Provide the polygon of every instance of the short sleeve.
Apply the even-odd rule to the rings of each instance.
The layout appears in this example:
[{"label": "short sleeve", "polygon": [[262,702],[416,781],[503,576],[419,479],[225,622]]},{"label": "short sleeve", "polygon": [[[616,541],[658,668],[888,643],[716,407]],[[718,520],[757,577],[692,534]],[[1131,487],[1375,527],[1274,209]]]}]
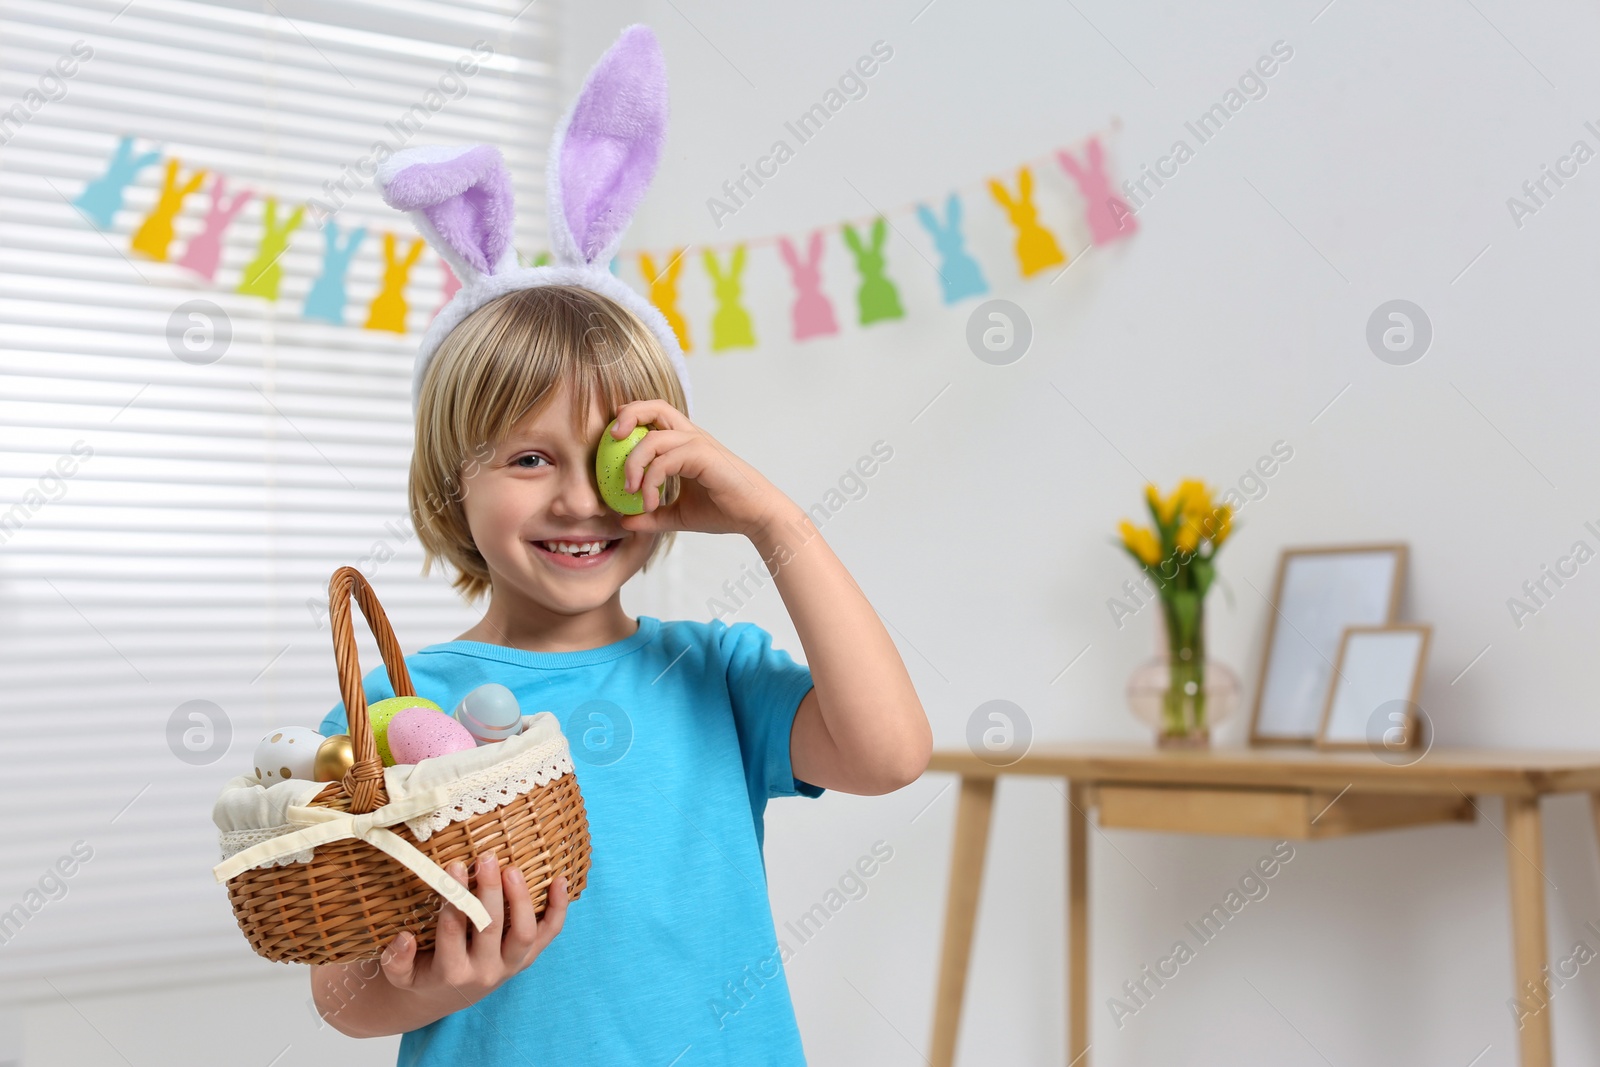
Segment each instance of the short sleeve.
[{"label": "short sleeve", "polygon": [[786,651],[772,648],[770,633],[751,622],[739,622],[729,627],[719,621],[714,623],[726,669],[728,689],[745,765],[746,776],[753,802],[781,796],[821,797],[824,789],[793,777],[790,750],[791,729],[801,701],[814,684],[808,665],[796,663]]},{"label": "short sleeve", "polygon": [[[368,706],[395,695],[389,681],[386,667],[380,665],[367,673],[362,682]],[[342,698],[324,718],[319,727],[319,732],[325,737],[348,732],[347,708]]]}]

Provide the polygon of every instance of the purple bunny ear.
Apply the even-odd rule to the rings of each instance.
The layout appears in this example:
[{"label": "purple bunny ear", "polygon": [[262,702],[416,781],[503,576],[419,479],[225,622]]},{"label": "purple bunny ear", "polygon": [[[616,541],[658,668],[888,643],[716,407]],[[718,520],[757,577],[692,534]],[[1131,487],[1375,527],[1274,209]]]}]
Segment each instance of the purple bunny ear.
[{"label": "purple bunny ear", "polygon": [[420,231],[462,279],[495,273],[507,264],[516,265],[511,249],[514,220],[511,180],[498,148],[483,144],[466,147],[427,146],[397,151],[379,165],[377,177],[386,204],[410,214]]},{"label": "purple bunny ear", "polygon": [[558,264],[576,266],[608,262],[653,178],[664,139],[667,116],[667,91],[664,56],[652,31],[641,23],[627,27],[589,73],[580,94],[555,130],[548,163],[547,189],[553,257]]}]

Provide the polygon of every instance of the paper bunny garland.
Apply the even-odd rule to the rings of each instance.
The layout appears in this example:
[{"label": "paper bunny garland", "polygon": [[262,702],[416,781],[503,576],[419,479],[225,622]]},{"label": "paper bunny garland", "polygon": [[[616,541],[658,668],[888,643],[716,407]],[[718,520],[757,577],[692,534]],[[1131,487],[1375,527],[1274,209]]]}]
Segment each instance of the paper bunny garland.
[{"label": "paper bunny garland", "polygon": [[378,166],[377,178],[385,203],[409,214],[419,232],[446,262],[462,285],[434,317],[423,338],[414,370],[412,398],[415,411],[428,364],[443,338],[471,312],[507,292],[546,285],[578,285],[610,298],[640,318],[658,338],[678,374],[692,418],[689,377],[678,339],[660,310],[609,271],[610,262],[655,173],[664,139],[667,116],[665,61],[656,37],[645,25],[629,25],[590,71],[577,98],[555,128],[547,159],[546,187],[552,262],[546,266],[520,267],[512,243],[515,220],[510,176],[498,148],[485,144],[462,147],[426,146],[396,151]]}]

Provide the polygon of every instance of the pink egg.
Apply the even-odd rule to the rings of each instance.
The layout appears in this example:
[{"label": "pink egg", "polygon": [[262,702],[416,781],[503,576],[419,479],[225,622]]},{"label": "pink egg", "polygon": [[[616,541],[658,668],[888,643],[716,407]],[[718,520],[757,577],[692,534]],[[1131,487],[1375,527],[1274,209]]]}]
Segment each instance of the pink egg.
[{"label": "pink egg", "polygon": [[408,708],[397,713],[389,724],[387,734],[389,746],[397,764],[414,764],[426,759],[475,748],[476,741],[466,728],[450,716],[440,711],[422,708]]}]

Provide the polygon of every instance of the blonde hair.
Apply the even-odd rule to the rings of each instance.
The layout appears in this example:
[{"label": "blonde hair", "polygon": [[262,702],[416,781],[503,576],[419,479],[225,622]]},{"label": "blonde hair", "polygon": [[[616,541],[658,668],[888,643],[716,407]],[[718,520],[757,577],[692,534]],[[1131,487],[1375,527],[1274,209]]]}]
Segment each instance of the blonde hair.
[{"label": "blonde hair", "polygon": [[[545,408],[564,382],[572,388],[574,435],[583,437],[595,394],[609,413],[625,402],[662,398],[681,411],[687,407],[680,380],[660,342],[638,317],[606,296],[578,286],[548,285],[512,291],[487,303],[454,327],[437,349],[420,387],[408,488],[410,513],[424,551],[423,576],[429,574],[435,561],[452,564],[457,572],[451,584],[471,604],[492,588],[487,564],[474,543],[462,503],[464,468],[485,461],[519,422]],[[671,546],[676,533],[671,531],[658,537],[644,570]],[[668,476],[661,500],[664,506],[677,498],[679,478]]]}]

